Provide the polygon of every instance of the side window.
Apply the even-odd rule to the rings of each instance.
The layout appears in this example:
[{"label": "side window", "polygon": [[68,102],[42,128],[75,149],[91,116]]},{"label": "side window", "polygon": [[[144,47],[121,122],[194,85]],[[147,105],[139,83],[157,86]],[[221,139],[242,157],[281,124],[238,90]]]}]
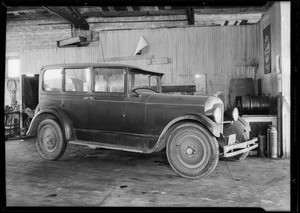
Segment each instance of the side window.
[{"label": "side window", "polygon": [[86,92],[90,90],[90,71],[87,67],[86,69],[65,69],[65,91],[73,91]]},{"label": "side window", "polygon": [[43,77],[43,90],[48,91],[61,91],[62,79],[61,69],[49,69],[45,71]]},{"label": "side window", "polygon": [[125,72],[123,69],[111,68],[95,68],[95,91],[98,92],[106,92],[123,93],[124,91],[124,84]]}]

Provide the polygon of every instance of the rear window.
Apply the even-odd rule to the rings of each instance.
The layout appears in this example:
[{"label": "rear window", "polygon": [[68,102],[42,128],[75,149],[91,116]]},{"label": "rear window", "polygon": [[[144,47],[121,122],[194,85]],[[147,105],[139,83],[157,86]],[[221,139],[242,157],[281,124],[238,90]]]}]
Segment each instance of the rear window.
[{"label": "rear window", "polygon": [[62,76],[61,69],[49,69],[45,71],[43,77],[43,90],[48,91],[61,91],[62,81]]}]

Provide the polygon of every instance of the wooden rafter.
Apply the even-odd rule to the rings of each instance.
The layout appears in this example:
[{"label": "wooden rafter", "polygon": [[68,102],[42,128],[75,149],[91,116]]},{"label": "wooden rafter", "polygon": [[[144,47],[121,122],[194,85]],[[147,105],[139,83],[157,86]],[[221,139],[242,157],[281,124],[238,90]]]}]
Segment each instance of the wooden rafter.
[{"label": "wooden rafter", "polygon": [[194,25],[195,24],[194,9],[191,7],[189,7],[186,9],[187,17],[189,25]]},{"label": "wooden rafter", "polygon": [[[71,23],[84,30],[89,30],[89,25],[81,14],[76,8],[72,7],[70,7],[70,8],[74,14],[68,12],[64,10],[59,7],[53,7],[45,6],[45,8],[53,12],[59,16],[65,19]],[[76,15],[76,16],[74,15],[75,13]]]},{"label": "wooden rafter", "polygon": [[175,15],[184,15],[187,13],[183,10],[179,10],[175,11],[167,10],[147,11],[120,11],[110,12],[102,10],[104,11],[102,12],[87,12],[81,13],[86,17],[129,17],[148,16],[156,16]]}]

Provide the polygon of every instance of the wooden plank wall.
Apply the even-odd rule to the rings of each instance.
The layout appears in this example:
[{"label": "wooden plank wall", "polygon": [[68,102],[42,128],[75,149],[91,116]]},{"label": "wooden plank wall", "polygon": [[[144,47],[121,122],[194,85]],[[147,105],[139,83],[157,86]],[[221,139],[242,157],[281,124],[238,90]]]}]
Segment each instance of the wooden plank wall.
[{"label": "wooden plank wall", "polygon": [[20,60],[21,74],[39,74],[40,69],[42,66],[51,64],[70,63],[100,62],[104,59],[101,56],[101,49],[97,46],[91,47],[79,47],[81,48],[76,47],[60,48],[38,49],[26,49],[21,51],[20,56]]},{"label": "wooden plank wall", "polygon": [[[260,49],[262,57],[260,57],[259,65],[257,76],[262,79],[262,90],[263,94],[267,95],[274,99],[275,98],[282,95],[282,105],[280,106],[281,110],[278,115],[278,122],[277,126],[278,136],[278,140],[282,140],[282,157],[290,157],[290,145],[291,141],[290,123],[290,75],[291,71],[290,62],[290,2],[275,2],[268,12],[264,14],[261,20],[256,27],[260,28],[258,37],[260,41],[261,48]],[[270,25],[271,35],[271,73],[267,74],[264,73],[263,42],[263,30]]]},{"label": "wooden plank wall", "polygon": [[[156,70],[168,74],[163,83],[176,85],[183,84],[195,84],[195,74],[207,74],[207,93],[211,95],[218,91],[223,91],[224,100],[227,107],[229,86],[231,78],[255,77],[255,73],[258,67],[257,65],[253,66],[251,61],[259,61],[260,53],[260,45],[258,37],[260,29],[255,25],[246,25],[244,26],[212,27],[200,27],[157,29],[131,30],[113,31],[102,31],[100,34],[100,41],[103,48],[104,58],[108,59],[112,57],[120,57],[120,63],[126,63],[143,67],[152,70]],[[164,58],[169,58],[169,64],[155,65],[147,64],[148,59],[140,60],[121,60],[122,57],[133,56],[134,51],[141,35],[144,37],[149,45],[143,53],[145,57]]]},{"label": "wooden plank wall", "polygon": [[[266,14],[264,14],[261,20],[257,25],[260,29],[258,37],[259,37],[261,57],[259,63],[260,65],[258,71],[258,78],[262,79],[262,90],[263,94],[272,97],[276,97],[278,94],[278,76],[276,68],[276,55],[280,55],[281,49],[281,28],[280,3],[276,1],[274,4]],[[263,30],[270,25],[271,45],[271,73],[267,74],[264,73],[264,68],[263,45]]]},{"label": "wooden plank wall", "polygon": [[[207,74],[207,94],[211,95],[219,91],[223,91],[223,100],[227,107],[228,99],[229,83],[232,78],[245,77],[254,77],[257,69],[251,65],[251,61],[259,59],[261,53],[259,40],[260,28],[255,25],[240,25],[238,26],[203,27],[168,28],[132,30],[102,31],[99,34],[100,39],[99,46],[95,47],[63,48],[43,49],[23,50],[20,56],[21,61],[22,73],[38,73],[41,66],[54,63],[85,62],[100,62],[104,60],[108,62],[128,64],[139,66],[145,68],[166,73],[164,80],[165,85],[195,84],[195,74]],[[132,60],[135,49],[139,40],[140,36],[144,36],[148,44],[139,60]],[[154,59],[168,59],[168,63],[151,63],[151,57]],[[119,61],[110,61],[110,59],[120,57]]]}]

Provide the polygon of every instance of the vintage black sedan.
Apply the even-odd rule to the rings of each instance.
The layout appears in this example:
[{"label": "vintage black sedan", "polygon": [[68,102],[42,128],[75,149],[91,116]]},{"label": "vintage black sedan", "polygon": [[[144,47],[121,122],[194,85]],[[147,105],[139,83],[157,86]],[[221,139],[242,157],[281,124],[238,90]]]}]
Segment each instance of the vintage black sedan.
[{"label": "vintage black sedan", "polygon": [[163,73],[148,71],[137,67],[117,64],[98,63],[96,64],[66,64],[45,66],[41,69],[39,87],[39,110],[35,115],[27,132],[28,136],[37,137],[36,146],[39,153],[43,158],[50,160],[58,160],[64,153],[68,143],[88,146],[92,148],[103,148],[142,153],[148,154],[165,150],[170,164],[176,173],[184,177],[194,179],[209,175],[215,169],[220,157],[236,160],[244,160],[250,151],[257,147],[257,138],[249,139],[250,125],[240,117],[237,108],[224,111],[224,104],[220,98],[212,96],[202,96],[162,94],[162,79]]}]

